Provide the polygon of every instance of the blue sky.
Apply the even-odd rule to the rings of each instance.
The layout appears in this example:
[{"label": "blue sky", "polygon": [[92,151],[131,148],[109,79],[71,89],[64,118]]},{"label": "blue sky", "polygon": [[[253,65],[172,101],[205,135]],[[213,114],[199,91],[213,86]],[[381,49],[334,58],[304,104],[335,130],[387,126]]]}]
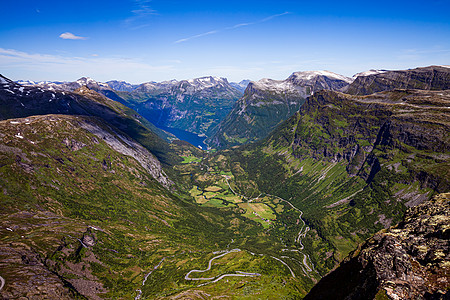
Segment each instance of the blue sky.
[{"label": "blue sky", "polygon": [[257,80],[263,78],[284,79],[294,71],[327,70],[349,76],[370,69],[404,69],[430,65],[450,65],[450,0],[408,1],[310,1],[266,0],[190,1],[183,0],[63,1],[12,1],[0,0],[0,73],[12,79],[72,81],[86,75],[100,81],[119,79],[134,83],[190,78],[210,75],[226,77],[231,81],[246,79]]}]

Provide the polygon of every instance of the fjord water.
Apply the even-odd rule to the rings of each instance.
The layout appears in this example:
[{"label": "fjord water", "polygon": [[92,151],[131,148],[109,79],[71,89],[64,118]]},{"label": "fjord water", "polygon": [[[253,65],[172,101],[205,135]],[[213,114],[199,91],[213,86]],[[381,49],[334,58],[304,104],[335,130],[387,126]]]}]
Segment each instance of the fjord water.
[{"label": "fjord water", "polygon": [[157,127],[159,128],[175,135],[178,139],[189,142],[190,143],[195,146],[204,150],[208,149],[207,148],[206,144],[204,142],[206,138],[207,137],[202,137],[194,133],[179,129],[175,128],[160,126]]}]

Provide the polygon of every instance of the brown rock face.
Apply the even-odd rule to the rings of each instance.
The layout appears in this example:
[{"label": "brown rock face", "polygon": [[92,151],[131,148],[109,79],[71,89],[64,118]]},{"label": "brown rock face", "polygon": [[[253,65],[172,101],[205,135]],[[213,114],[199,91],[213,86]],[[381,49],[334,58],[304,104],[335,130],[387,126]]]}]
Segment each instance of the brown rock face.
[{"label": "brown rock face", "polygon": [[392,299],[396,300],[405,299],[449,299],[450,273],[450,255],[449,251],[450,245],[450,221],[450,193],[436,195],[431,201],[410,209],[407,213],[403,222],[396,226],[378,233],[347,259],[335,270],[322,279],[310,292],[304,299]]},{"label": "brown rock face", "polygon": [[389,71],[371,75],[357,77],[349,86],[342,88],[345,93],[356,95],[368,95],[373,93],[395,89],[410,89],[433,90],[443,90],[450,89],[450,68],[441,66],[429,66],[431,67],[418,68],[409,70],[395,71]]}]

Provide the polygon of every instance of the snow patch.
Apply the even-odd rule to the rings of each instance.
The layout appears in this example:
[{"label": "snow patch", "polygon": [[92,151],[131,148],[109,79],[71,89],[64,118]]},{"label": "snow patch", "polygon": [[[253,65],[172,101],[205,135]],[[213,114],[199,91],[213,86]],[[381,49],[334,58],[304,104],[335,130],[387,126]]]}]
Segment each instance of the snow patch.
[{"label": "snow patch", "polygon": [[278,92],[295,92],[299,91],[300,88],[303,88],[297,86],[291,82],[286,80],[274,80],[265,78],[253,83],[256,88]]},{"label": "snow patch", "polygon": [[350,83],[354,80],[345,76],[328,71],[324,70],[319,70],[321,71],[312,71],[296,72],[291,75],[292,76],[301,79],[306,80],[310,80],[318,76],[323,76],[334,79],[344,81]]},{"label": "snow patch", "polygon": [[353,76],[352,78],[355,79],[358,77],[362,76],[366,76],[375,75],[387,72],[387,70],[377,70],[371,69],[371,70],[363,72],[358,73]]}]

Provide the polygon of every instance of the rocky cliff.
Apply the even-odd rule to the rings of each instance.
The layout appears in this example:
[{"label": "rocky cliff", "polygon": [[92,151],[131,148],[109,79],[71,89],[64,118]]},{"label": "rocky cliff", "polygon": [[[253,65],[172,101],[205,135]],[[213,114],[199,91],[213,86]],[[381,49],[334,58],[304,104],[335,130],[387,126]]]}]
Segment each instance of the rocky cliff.
[{"label": "rocky cliff", "polygon": [[433,90],[443,90],[450,89],[450,66],[428,66],[430,67],[414,68],[416,69],[393,71],[375,71],[362,74],[364,76],[357,76],[355,80],[348,86],[343,88],[342,91],[349,94],[358,95],[368,95],[373,93],[395,89],[410,89]]},{"label": "rocky cliff", "polygon": [[449,228],[450,212],[450,193],[437,195],[431,200],[408,210],[402,222],[398,225],[378,233],[368,240],[357,250],[344,260],[339,267],[321,280],[304,299],[391,299],[395,300],[406,299],[448,299],[450,295],[448,289],[450,285],[450,251],[450,232]]},{"label": "rocky cliff", "polygon": [[[450,101],[450,93],[445,91],[394,90],[393,91],[380,93],[362,97],[351,96],[337,92],[323,91],[309,98],[299,113],[304,116],[296,128],[291,147],[297,157],[312,157],[316,159],[325,159],[332,162],[346,161],[348,173],[353,176],[357,174],[369,182],[380,168],[381,164],[388,165],[390,160],[394,161],[394,154],[384,156],[379,154],[386,151],[391,152],[396,148],[403,152],[409,153],[408,159],[401,164],[406,168],[422,154],[414,154],[413,149],[431,156],[437,152],[445,162],[447,152],[450,148],[450,120],[448,116],[448,105]],[[449,186],[448,180],[441,181],[440,186],[434,186],[432,179],[423,183],[444,193]],[[414,176],[427,176],[420,172]],[[436,157],[435,161],[442,161]],[[437,172],[430,170],[432,174]],[[395,155],[399,155],[398,150]]]}]

